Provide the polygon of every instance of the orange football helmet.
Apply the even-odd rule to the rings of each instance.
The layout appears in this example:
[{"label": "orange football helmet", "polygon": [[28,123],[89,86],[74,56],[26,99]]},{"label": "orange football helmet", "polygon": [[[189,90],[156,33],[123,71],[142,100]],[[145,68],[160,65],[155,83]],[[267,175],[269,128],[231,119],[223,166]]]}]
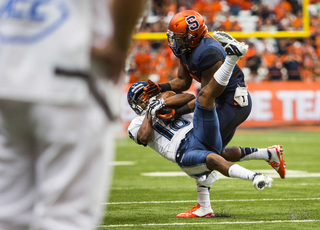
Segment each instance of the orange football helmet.
[{"label": "orange football helmet", "polygon": [[172,18],[169,24],[167,32],[168,44],[173,51],[176,55],[182,52],[190,51],[194,47],[198,45],[203,37],[207,32],[207,26],[205,25],[204,18],[197,12],[193,10],[186,10],[178,13]]}]

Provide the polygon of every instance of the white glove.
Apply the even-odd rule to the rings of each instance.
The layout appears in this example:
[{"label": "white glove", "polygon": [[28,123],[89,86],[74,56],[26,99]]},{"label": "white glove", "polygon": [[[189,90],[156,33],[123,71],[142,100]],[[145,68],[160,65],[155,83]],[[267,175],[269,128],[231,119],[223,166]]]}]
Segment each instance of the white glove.
[{"label": "white glove", "polygon": [[160,99],[149,104],[147,110],[147,118],[149,118],[151,116],[155,116],[156,112],[166,106],[166,104],[163,98],[160,98]]}]

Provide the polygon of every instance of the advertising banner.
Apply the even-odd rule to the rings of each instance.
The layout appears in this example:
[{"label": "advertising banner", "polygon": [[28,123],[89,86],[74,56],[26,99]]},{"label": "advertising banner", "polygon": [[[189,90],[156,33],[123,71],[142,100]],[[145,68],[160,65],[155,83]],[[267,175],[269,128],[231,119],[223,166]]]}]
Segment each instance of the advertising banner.
[{"label": "advertising banner", "polygon": [[266,126],[286,125],[295,124],[320,124],[320,82],[313,82],[309,83],[303,82],[264,82],[262,83],[247,83],[248,89],[252,97],[253,106],[251,113],[247,121],[242,124],[243,127]]}]

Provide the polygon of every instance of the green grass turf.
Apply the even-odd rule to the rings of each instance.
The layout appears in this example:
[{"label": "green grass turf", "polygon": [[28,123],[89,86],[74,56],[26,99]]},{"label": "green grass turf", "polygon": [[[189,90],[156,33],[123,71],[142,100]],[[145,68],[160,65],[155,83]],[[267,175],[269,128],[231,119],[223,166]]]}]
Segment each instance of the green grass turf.
[{"label": "green grass turf", "polygon": [[[197,198],[195,181],[186,176],[166,177],[157,177],[143,176],[142,173],[155,172],[182,172],[179,167],[163,158],[150,148],[137,145],[128,138],[117,139],[116,161],[133,161],[134,165],[114,166],[113,183],[109,198],[107,211],[100,229],[172,229],[176,230],[183,229],[305,229],[320,229],[320,178],[316,177],[279,179],[279,177],[274,178],[273,186],[262,191],[256,191],[253,187],[251,182],[238,179],[222,179],[214,183],[211,189],[211,202],[216,218],[203,218],[181,219],[175,218],[176,214],[186,211],[189,206],[195,206]],[[248,147],[266,147],[276,144],[283,144],[285,158],[288,170],[299,170],[311,173],[320,173],[320,133],[312,132],[255,132],[237,133],[229,145]],[[238,163],[253,171],[272,169],[265,161],[247,161]]]}]

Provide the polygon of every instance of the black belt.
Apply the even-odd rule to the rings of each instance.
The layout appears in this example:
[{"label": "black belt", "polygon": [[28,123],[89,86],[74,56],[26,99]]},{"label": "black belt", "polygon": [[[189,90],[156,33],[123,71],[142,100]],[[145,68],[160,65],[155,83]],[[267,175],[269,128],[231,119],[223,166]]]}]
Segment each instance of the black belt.
[{"label": "black belt", "polygon": [[116,121],[117,117],[112,111],[109,105],[105,99],[101,94],[98,89],[97,85],[96,85],[93,77],[89,72],[83,71],[73,70],[56,67],[55,72],[57,75],[61,75],[74,77],[78,77],[84,79],[87,83],[90,91],[96,100],[102,108],[106,114],[108,118],[112,121]]}]

